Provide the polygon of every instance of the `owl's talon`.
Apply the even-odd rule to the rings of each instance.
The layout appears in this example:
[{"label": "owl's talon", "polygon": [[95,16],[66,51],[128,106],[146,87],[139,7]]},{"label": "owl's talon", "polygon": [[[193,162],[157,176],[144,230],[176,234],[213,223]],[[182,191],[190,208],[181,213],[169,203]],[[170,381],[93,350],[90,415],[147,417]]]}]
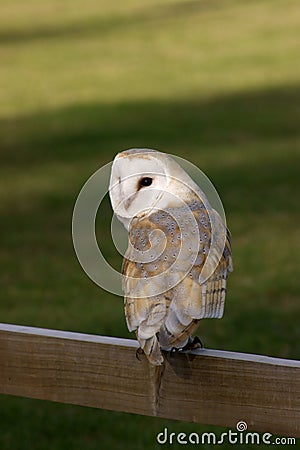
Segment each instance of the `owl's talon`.
[{"label": "owl's talon", "polygon": [[144,352],[142,348],[140,346],[136,351],[136,357],[140,362],[141,360],[140,356],[144,354]]},{"label": "owl's talon", "polygon": [[201,348],[201,349],[203,348],[203,344],[199,337],[197,336],[193,337],[195,338],[189,340],[189,342],[181,349],[184,351],[189,351]]},{"label": "owl's talon", "polygon": [[202,348],[200,349],[204,348],[203,344],[201,340],[198,336],[195,336],[192,342],[193,349]]},{"label": "owl's talon", "polygon": [[181,352],[183,349],[182,348],[172,347],[170,351],[171,354]]}]

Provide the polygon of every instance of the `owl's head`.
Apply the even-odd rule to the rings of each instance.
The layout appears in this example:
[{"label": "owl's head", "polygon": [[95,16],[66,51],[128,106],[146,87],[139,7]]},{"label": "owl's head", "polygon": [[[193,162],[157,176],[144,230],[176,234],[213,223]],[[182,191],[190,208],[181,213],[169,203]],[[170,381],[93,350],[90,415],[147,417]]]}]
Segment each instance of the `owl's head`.
[{"label": "owl's head", "polygon": [[188,175],[169,155],[150,149],[131,149],[119,153],[115,158],[112,166],[109,190],[110,197],[113,209],[119,220],[128,228],[132,218],[145,214],[149,214],[154,208],[159,209],[163,209],[179,205],[183,201],[188,199],[191,189],[197,189],[197,186]]}]

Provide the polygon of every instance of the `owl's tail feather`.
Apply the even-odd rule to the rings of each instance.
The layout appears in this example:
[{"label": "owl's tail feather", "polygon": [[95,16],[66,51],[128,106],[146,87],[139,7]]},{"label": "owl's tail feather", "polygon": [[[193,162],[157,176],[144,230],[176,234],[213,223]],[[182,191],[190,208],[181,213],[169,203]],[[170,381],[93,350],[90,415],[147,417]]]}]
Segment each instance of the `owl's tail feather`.
[{"label": "owl's tail feather", "polygon": [[162,364],[164,360],[163,356],[161,351],[159,342],[156,336],[152,336],[151,338],[145,339],[139,339],[139,342],[150,363],[157,366]]}]

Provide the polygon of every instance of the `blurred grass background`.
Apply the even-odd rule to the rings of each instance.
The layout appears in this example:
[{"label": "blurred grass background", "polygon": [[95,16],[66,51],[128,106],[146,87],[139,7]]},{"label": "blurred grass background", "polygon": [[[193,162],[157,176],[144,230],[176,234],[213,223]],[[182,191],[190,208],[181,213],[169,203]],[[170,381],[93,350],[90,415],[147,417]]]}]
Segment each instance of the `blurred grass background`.
[{"label": "blurred grass background", "polygon": [[[203,320],[198,332],[207,347],[271,355],[286,358],[299,358],[300,219],[299,198],[300,171],[299,130],[300,73],[299,40],[300,10],[297,0],[146,0],[142,1],[62,0],[37,1],[1,0],[0,20],[0,83],[1,87],[0,120],[0,206],[1,322],[130,337],[125,325],[122,299],[102,291],[87,278],[76,260],[71,241],[71,215],[76,198],[84,182],[97,169],[111,160],[118,151],[131,147],[151,147],[186,158],[201,168],[213,181],[224,203],[229,227],[232,233],[235,271],[230,277],[224,318],[220,321]],[[166,425],[171,432],[220,431],[218,428],[3,396],[0,400],[0,450],[83,449],[157,449],[156,436]],[[102,233],[108,236],[111,211],[107,202],[107,213],[98,220]],[[120,265],[109,240],[104,249],[115,265]]]}]

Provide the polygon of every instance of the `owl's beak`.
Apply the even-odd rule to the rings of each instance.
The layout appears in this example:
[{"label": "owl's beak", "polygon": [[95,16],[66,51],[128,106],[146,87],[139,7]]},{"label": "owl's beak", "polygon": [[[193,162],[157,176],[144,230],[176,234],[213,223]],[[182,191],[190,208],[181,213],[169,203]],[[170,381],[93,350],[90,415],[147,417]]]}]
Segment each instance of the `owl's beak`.
[{"label": "owl's beak", "polygon": [[137,194],[138,193],[134,194],[133,194],[127,198],[124,202],[124,205],[127,210],[131,205],[135,198]]}]

